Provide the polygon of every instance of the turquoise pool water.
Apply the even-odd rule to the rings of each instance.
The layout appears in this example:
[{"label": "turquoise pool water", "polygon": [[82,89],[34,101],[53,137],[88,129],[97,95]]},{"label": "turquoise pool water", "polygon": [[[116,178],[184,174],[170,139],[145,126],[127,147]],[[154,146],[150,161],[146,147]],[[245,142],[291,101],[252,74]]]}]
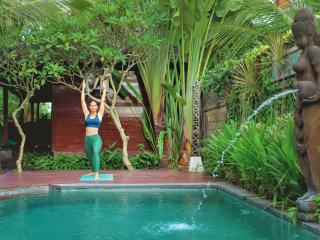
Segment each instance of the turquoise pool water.
[{"label": "turquoise pool water", "polygon": [[319,240],[320,237],[291,224],[223,192],[212,189],[206,191],[207,198],[203,200],[200,210],[194,215],[196,209],[203,197],[202,190],[175,190],[146,189],[142,190],[88,190],[52,192],[47,195],[28,196],[0,201],[0,240],[27,240],[42,239],[59,240],[64,239],[77,240],[118,239],[135,240],[165,239],[172,240],[176,239],[217,240]]}]

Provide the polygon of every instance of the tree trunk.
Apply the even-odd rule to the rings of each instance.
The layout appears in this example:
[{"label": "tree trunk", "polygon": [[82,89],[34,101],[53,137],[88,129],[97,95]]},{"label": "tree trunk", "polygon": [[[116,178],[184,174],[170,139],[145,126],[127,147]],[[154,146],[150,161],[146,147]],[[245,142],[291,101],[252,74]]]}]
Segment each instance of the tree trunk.
[{"label": "tree trunk", "polygon": [[186,130],[184,131],[183,144],[181,151],[178,164],[184,168],[188,167],[189,163],[189,161],[191,154],[192,147],[191,142],[189,138]]},{"label": "tree trunk", "polygon": [[167,134],[166,134],[164,138],[164,147],[163,156],[161,160],[160,158],[160,168],[168,168],[170,163],[169,164],[169,159],[171,154],[171,150]]},{"label": "tree trunk", "polygon": [[128,144],[129,136],[126,136],[126,135],[122,126],[120,120],[119,116],[115,108],[111,106],[110,109],[110,113],[113,120],[120,134],[121,138],[123,142],[123,161],[126,166],[128,169],[129,170],[133,170],[133,168],[131,163],[129,160],[128,156],[128,152],[127,147],[128,149]]},{"label": "tree trunk", "polygon": [[[165,125],[165,115],[164,102],[165,98],[164,93],[161,98],[161,102],[159,111],[157,115],[154,119],[155,135],[158,142],[160,132],[164,129]],[[167,168],[169,167],[169,163],[170,149],[168,141],[167,136],[165,136],[164,141],[164,150],[163,155],[161,160],[160,158],[160,167],[163,168]]]},{"label": "tree trunk", "polygon": [[25,98],[22,102],[21,104],[12,114],[15,125],[16,126],[21,137],[21,143],[20,143],[18,159],[16,161],[17,171],[18,173],[22,173],[22,167],[21,165],[23,157],[24,152],[24,148],[26,137],[18,120],[17,119],[17,114],[25,107],[26,103],[28,103],[31,96],[33,96],[33,91],[34,93],[33,89],[29,94],[27,94]]},{"label": "tree trunk", "polygon": [[158,137],[160,133],[163,129],[165,125],[165,117],[164,100],[165,98],[164,93],[161,97],[161,102],[159,111],[157,115],[158,116],[154,116],[154,121],[155,133],[156,137]]}]

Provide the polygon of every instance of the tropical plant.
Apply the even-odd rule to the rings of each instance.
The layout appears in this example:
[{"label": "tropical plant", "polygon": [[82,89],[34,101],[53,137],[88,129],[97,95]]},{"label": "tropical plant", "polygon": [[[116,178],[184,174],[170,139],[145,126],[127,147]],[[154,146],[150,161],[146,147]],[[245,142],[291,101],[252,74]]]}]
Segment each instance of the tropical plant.
[{"label": "tropical plant", "polygon": [[259,68],[256,62],[248,62],[244,61],[237,66],[233,72],[233,87],[239,96],[240,102],[242,106],[242,119],[244,120],[248,115],[250,104],[254,98],[259,98],[261,93],[260,82],[259,83],[258,72]]},{"label": "tropical plant", "polygon": [[283,60],[286,53],[287,47],[287,42],[284,35],[280,35],[278,34],[276,35],[271,35],[266,37],[265,42],[268,47],[268,51],[272,57],[275,63],[275,64],[282,65],[284,64]]},{"label": "tropical plant", "polygon": [[157,153],[162,161],[162,166],[167,166],[167,159],[163,157],[165,136],[165,114],[164,110],[165,106],[165,95],[164,90],[161,86],[166,82],[166,76],[167,66],[169,62],[169,45],[167,39],[163,39],[159,49],[156,49],[152,57],[143,62],[138,65],[139,69],[145,89],[146,89],[147,97],[145,100],[149,102],[151,112],[147,111],[146,107],[144,107],[144,113],[141,119],[143,126],[145,136],[154,152]]},{"label": "tropical plant", "polygon": [[[49,62],[42,62],[38,59],[43,57],[44,49],[40,51],[35,50],[32,46],[36,41],[36,39],[30,39],[25,40],[25,34],[29,34],[37,28],[39,32],[49,23],[58,19],[70,12],[70,3],[83,2],[86,0],[60,1],[45,0],[25,1],[17,0],[9,1],[5,0],[0,2],[0,34],[1,40],[0,42],[1,56],[5,56],[1,60],[1,65],[0,84],[12,87],[20,94],[21,104],[13,111],[12,116],[15,124],[21,137],[21,142],[17,162],[16,160],[18,173],[22,172],[21,163],[23,155],[25,139],[26,137],[17,119],[17,115],[27,104],[29,100],[34,94],[35,91],[45,84],[46,78],[54,77],[61,69],[51,69],[52,65],[45,65]],[[43,69],[38,69],[41,64]]]},{"label": "tropical plant", "polygon": [[159,158],[159,155],[149,151],[146,151],[143,144],[141,144],[140,147],[140,151],[135,155],[131,157],[131,161],[132,161],[134,167],[138,169],[147,168],[155,168],[159,167],[161,156]]},{"label": "tropical plant", "polygon": [[298,221],[298,211],[297,207],[292,207],[288,208],[288,215],[294,225],[296,225]]},{"label": "tropical plant", "polygon": [[[183,115],[183,141],[181,147],[178,142],[171,147],[178,146],[190,154],[191,148],[192,125],[193,113],[193,85],[195,81],[204,81],[204,90],[208,85],[214,87],[216,91],[222,91],[230,86],[226,77],[222,82],[212,71],[207,72],[211,62],[220,70],[219,62],[229,59],[240,59],[249,50],[257,46],[262,42],[269,40],[281,39],[282,35],[288,33],[297,5],[291,5],[286,8],[280,8],[270,1],[264,0],[253,1],[249,0],[233,1],[203,1],[161,0],[160,5],[160,11],[167,14],[170,23],[161,28],[161,33],[166,43],[155,57],[146,61],[144,67],[140,66],[140,70],[143,74],[143,80],[148,92],[148,97],[153,115],[150,119],[154,121],[149,125],[156,128],[155,139],[162,128],[157,126],[163,125],[162,117],[167,110],[161,110],[164,92],[152,90],[155,94],[151,94],[150,86],[157,89],[163,81],[163,76],[166,70],[162,67],[166,64],[170,64],[170,70],[174,68],[173,72],[178,73],[174,77],[173,86],[179,85],[178,94],[187,101],[179,113]],[[258,61],[252,66],[255,58],[241,64],[235,71],[236,86],[231,88],[231,97],[241,92],[242,105],[248,107],[242,111],[243,119],[250,110],[251,104],[255,105],[261,92],[261,81],[257,80],[259,72],[257,71]],[[235,68],[235,64],[231,64],[229,69],[224,67],[217,73],[224,77],[231,74],[229,70]],[[171,74],[167,72],[165,82],[169,81]],[[169,116],[165,116],[165,124],[171,120]],[[170,58],[166,57],[167,45]],[[280,34],[281,37],[272,37]],[[153,71],[158,73],[152,76]],[[210,82],[210,77],[215,78]],[[235,101],[239,101],[236,96]],[[277,45],[278,49],[282,46]]]},{"label": "tropical plant", "polygon": [[[164,40],[161,54],[157,54],[155,58],[149,60],[147,64],[140,68],[144,73],[155,71],[159,74],[147,77],[145,73],[143,77],[148,92],[149,84],[158,87],[163,83],[162,86],[167,93],[164,93],[163,90],[159,91],[154,95],[148,94],[152,108],[155,126],[159,129],[156,130],[156,137],[159,133],[161,128],[158,127],[163,115],[165,115],[166,133],[172,136],[168,136],[170,148],[171,160],[176,161],[180,153],[181,146],[190,156],[191,148],[192,129],[193,87],[194,81],[199,81],[206,69],[206,64],[211,53],[212,47],[205,52],[208,33],[213,14],[213,7],[216,1],[200,1],[190,0],[186,1],[180,0],[175,1],[161,0],[159,6],[162,12],[168,14],[169,22],[162,32]],[[175,95],[180,97],[185,100],[182,107],[182,110],[178,110],[180,104],[177,97],[172,97],[172,91],[176,92]],[[175,127],[170,123],[174,121],[181,123],[183,127]],[[184,136],[184,140],[180,143],[180,135]],[[173,137],[173,128],[177,137]],[[164,102],[166,108],[161,108]],[[171,86],[171,94],[168,87]],[[174,119],[172,120],[173,117],[179,117]],[[174,150],[171,148],[179,148]],[[164,94],[166,97],[164,101]]]},{"label": "tropical plant", "polygon": [[[12,87],[21,92],[22,103],[12,114],[15,124],[22,139],[19,154],[17,161],[17,166],[18,172],[22,172],[21,165],[25,140],[25,135],[19,123],[16,118],[17,113],[22,110],[28,101],[33,95],[35,90],[40,88],[44,84],[43,79],[43,72],[37,70],[37,66],[36,57],[31,56],[32,49],[27,53],[28,50],[24,52],[20,50],[25,46],[21,41],[21,31],[31,28],[36,25],[44,27],[49,22],[58,18],[66,13],[67,7],[63,1],[41,0],[30,1],[9,0],[4,0],[0,2],[0,47],[13,47],[12,40],[20,41],[19,46],[15,46],[8,56],[2,52],[0,56],[6,56],[5,60],[1,59],[1,68],[6,70],[2,72],[0,77],[6,81],[6,85]],[[9,73],[8,68],[12,71],[8,80],[5,74]],[[0,84],[4,84],[2,80]]]},{"label": "tropical plant", "polygon": [[242,61],[236,58],[232,59],[221,59],[219,60],[212,57],[208,69],[207,73],[205,74],[201,80],[201,87],[202,93],[207,94],[214,94],[222,96],[223,95],[227,92],[230,85],[232,73],[237,64],[238,64]]},{"label": "tropical plant", "polygon": [[146,61],[140,63],[139,68],[144,85],[150,105],[152,112],[153,117],[153,121],[155,128],[155,133],[157,137],[164,126],[164,94],[161,84],[165,83],[166,72],[169,59],[168,52],[169,54],[169,45],[164,39],[161,44],[159,49],[156,49],[152,57]]},{"label": "tropical plant", "polygon": [[[216,16],[210,30],[209,37],[214,43],[213,57],[220,61],[225,59],[236,58],[247,58],[247,53],[252,54],[256,50],[262,49],[259,56],[255,54],[254,59],[248,60],[255,60],[259,70],[258,75],[255,82],[260,84],[259,92],[262,93],[259,98],[253,98],[248,106],[240,102],[237,96],[237,90],[233,86],[225,87],[228,91],[224,94],[229,97],[228,101],[228,116],[237,119],[240,114],[243,118],[250,109],[253,108],[276,91],[283,90],[287,85],[282,81],[276,83],[271,81],[271,74],[266,80],[267,73],[262,71],[262,68],[271,70],[272,58],[268,59],[268,66],[263,66],[260,61],[268,52],[274,60],[274,63],[281,68],[288,41],[291,37],[291,24],[294,16],[297,9],[303,7],[311,8],[316,15],[316,17],[319,21],[319,3],[315,1],[290,1],[290,4],[286,6],[275,4],[271,1],[260,0],[256,1],[251,1],[243,0],[241,1],[232,1],[224,3],[224,6],[230,5],[232,12],[228,10],[216,10]],[[286,104],[292,105],[290,100],[283,99],[283,101],[275,103],[274,109],[281,112],[283,114],[288,112]],[[228,78],[215,80],[213,75],[212,81],[216,81],[216,83],[211,83],[212,86],[219,86],[220,81],[224,85]],[[242,84],[242,91],[251,92],[252,88],[252,83],[247,86]],[[209,73],[219,69],[219,65],[210,67]],[[235,66],[231,66],[230,69],[235,68]],[[210,80],[207,78],[205,84]],[[260,78],[264,78],[261,83]],[[259,76],[262,74],[266,76]]]},{"label": "tropical plant", "polygon": [[173,62],[174,68],[170,70],[170,66],[168,63],[167,66],[166,85],[161,85],[166,89],[165,94],[165,108],[166,126],[166,130],[169,148],[168,154],[171,161],[171,165],[174,169],[178,167],[178,161],[181,154],[181,150],[183,142],[183,125],[184,121],[183,116],[183,104],[185,104],[185,99],[181,97],[181,83],[180,76],[178,73],[177,66],[178,57],[172,54],[173,58]]},{"label": "tropical plant", "polygon": [[[19,102],[19,98],[15,95],[13,93],[9,92],[8,95],[8,115],[11,117],[14,110],[17,109],[20,104]],[[4,123],[3,114],[3,104],[0,104],[0,125],[2,125],[2,127]],[[0,91],[0,103],[3,103],[3,91]]]},{"label": "tropical plant", "polygon": [[[19,32],[8,41],[2,56],[8,56],[2,63],[1,67],[2,71],[1,77],[11,82],[24,81],[22,85],[27,86],[24,90],[27,94],[21,110],[36,89],[45,84],[45,80],[66,85],[79,92],[79,82],[83,79],[88,81],[87,94],[92,98],[91,90],[111,72],[113,76],[109,81],[110,90],[114,94],[107,100],[106,109],[114,121],[123,141],[123,161],[129,169],[133,169],[128,159],[127,146],[129,137],[125,133],[115,107],[117,98],[123,92],[123,83],[129,70],[137,63],[148,57],[149,50],[155,47],[159,47],[159,41],[156,36],[154,27],[163,18],[155,12],[146,11],[145,9],[153,9],[154,3],[141,1],[111,2],[102,0],[96,1],[93,6],[86,9],[81,16],[67,16],[44,28],[31,28],[21,36]],[[21,64],[19,69],[13,64]],[[21,46],[21,38],[25,47]],[[17,50],[22,52],[16,55]],[[23,157],[19,156],[20,162]],[[15,83],[14,87],[19,86]]]},{"label": "tropical plant", "polygon": [[316,212],[315,214],[318,221],[320,224],[320,195],[319,193],[316,197],[316,199],[315,199],[317,207]]},{"label": "tropical plant", "polygon": [[[55,155],[36,153],[26,153],[23,160],[22,165],[23,169],[28,170],[85,170],[90,169],[90,164],[86,156],[77,154],[71,155],[59,154]],[[123,162],[122,157],[122,149],[115,148],[115,142],[106,147],[100,155],[100,165],[101,169],[123,169],[126,167]],[[145,150],[142,146],[138,153],[130,157],[130,161],[133,165],[135,169],[156,168],[159,166],[159,160],[158,156],[150,152]]]},{"label": "tropical plant", "polygon": [[215,43],[216,47],[220,49],[220,51],[225,51],[232,55],[237,54],[240,50],[249,46],[256,45],[256,42],[262,41],[270,35],[282,35],[287,33],[290,29],[293,18],[297,8],[301,7],[301,0],[300,4],[296,3],[292,3],[288,8],[277,7],[272,1],[260,0],[255,1],[243,0],[237,3],[237,10],[232,13],[225,11],[224,14],[217,15],[223,18],[216,19],[221,22],[218,24],[212,24],[211,31],[210,31],[212,39]]},{"label": "tropical plant", "polygon": [[0,35],[4,35],[9,34],[9,30],[14,27],[18,27],[20,29],[24,29],[36,25],[44,25],[49,22],[59,18],[69,10],[69,4],[71,1],[35,0],[31,1],[15,0],[2,0],[0,3]]},{"label": "tropical plant", "polygon": [[[51,52],[57,63],[57,56],[61,66],[67,62],[68,70],[63,73],[72,79],[71,83],[63,77],[55,80],[74,88],[72,89],[78,89],[74,80],[76,77],[93,80],[93,86],[96,86],[99,81],[103,80],[109,71],[115,76],[109,79],[112,93],[112,97],[107,97],[106,109],[113,119],[122,139],[123,145],[123,160],[128,169],[132,170],[133,168],[128,158],[127,146],[129,138],[126,134],[121,124],[119,116],[116,109],[116,101],[123,87],[122,85],[126,78],[128,72],[133,66],[149,56],[149,52],[154,48],[158,48],[160,42],[156,37],[154,26],[161,22],[161,16],[153,12],[146,12],[144,8],[152,9],[153,2],[146,3],[142,1],[137,2],[141,5],[137,10],[136,5],[137,1],[118,2],[99,1],[91,8],[86,11],[87,21],[80,18],[71,19],[71,21],[64,21],[62,31],[60,28],[60,36],[50,37],[50,46],[63,46],[59,49],[52,48]],[[71,27],[76,22],[78,28]],[[70,34],[70,29],[74,30],[74,34]],[[75,53],[70,59],[70,52]],[[88,88],[88,95],[93,98]],[[85,35],[88,30],[91,36]],[[101,64],[98,68],[96,63]],[[116,66],[121,69],[116,70]]]},{"label": "tropical plant", "polygon": [[[47,78],[53,78],[57,76],[62,72],[63,68],[54,68],[52,63],[48,61],[40,61],[46,56],[45,49],[35,49],[34,46],[35,38],[26,38],[23,43],[19,42],[19,41],[11,45],[11,48],[0,48],[0,55],[4,56],[0,64],[0,79],[3,79],[0,83],[2,85],[15,88],[15,90],[20,92],[22,103],[12,112],[12,117],[21,137],[21,141],[19,151],[19,155],[17,161],[16,160],[18,173],[22,172],[21,163],[23,157],[24,147],[26,136],[22,129],[18,120],[17,115],[27,104],[32,96],[34,96],[35,91],[40,89],[45,83]],[[42,68],[39,68],[40,64]]]},{"label": "tropical plant", "polygon": [[[258,123],[254,122],[246,125],[242,134],[231,149],[224,157],[224,164],[218,171],[221,177],[238,185],[257,192],[262,195],[273,200],[275,205],[280,202],[284,204],[294,200],[304,191],[302,175],[298,162],[294,146],[293,127],[293,117],[290,115],[283,118],[277,118],[271,117],[265,122]],[[214,170],[220,160],[222,152],[226,149],[236,134],[238,127],[234,122],[230,122],[223,127],[218,133],[210,137],[204,141],[201,151],[204,161],[204,165],[207,170],[211,172]]]}]

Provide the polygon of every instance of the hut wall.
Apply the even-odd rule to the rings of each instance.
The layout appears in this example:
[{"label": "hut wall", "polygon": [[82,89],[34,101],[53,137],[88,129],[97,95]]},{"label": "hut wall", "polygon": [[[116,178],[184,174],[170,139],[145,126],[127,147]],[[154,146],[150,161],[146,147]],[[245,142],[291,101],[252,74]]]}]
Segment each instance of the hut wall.
[{"label": "hut wall", "polygon": [[[84,152],[84,143],[85,131],[84,118],[81,107],[80,98],[80,93],[67,88],[68,87],[56,85],[52,90],[52,100],[53,104],[52,111],[52,150],[55,154],[60,152],[67,153],[80,153]],[[119,107],[119,113],[121,122],[124,129],[129,138],[128,150],[129,154],[133,154],[139,151],[139,144],[144,144],[148,150],[148,145],[144,137],[142,126],[138,117],[132,113],[129,106],[123,105]],[[117,142],[117,147],[122,148],[122,141],[118,131],[112,120],[110,115],[106,114],[100,127],[99,132],[103,142],[103,147],[107,147],[114,142]]]}]

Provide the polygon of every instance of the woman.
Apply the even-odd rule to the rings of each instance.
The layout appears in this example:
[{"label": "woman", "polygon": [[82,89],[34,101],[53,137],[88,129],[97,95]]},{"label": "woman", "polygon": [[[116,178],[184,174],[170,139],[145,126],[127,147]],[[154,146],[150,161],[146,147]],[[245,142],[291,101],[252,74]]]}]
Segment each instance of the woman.
[{"label": "woman", "polygon": [[295,143],[298,157],[308,190],[306,194],[297,200],[308,202],[314,201],[315,197],[320,191],[320,154],[319,150],[320,142],[319,132],[320,128],[320,46],[319,36],[316,30],[316,26],[313,15],[306,9],[300,9],[295,16],[292,26],[292,31],[297,47],[301,49],[302,53],[293,68],[296,73],[296,80],[294,84],[298,91],[295,107]]},{"label": "woman", "polygon": [[102,145],[102,141],[98,133],[98,130],[103,118],[104,114],[104,108],[106,93],[106,81],[103,82],[103,92],[101,97],[101,101],[99,109],[96,101],[90,101],[89,110],[88,109],[85,100],[85,92],[86,84],[84,80],[82,83],[81,99],[81,103],[83,112],[85,119],[86,130],[85,143],[85,151],[91,165],[92,171],[93,172],[89,174],[95,176],[94,180],[98,180],[99,178],[100,157],[99,156]]}]

